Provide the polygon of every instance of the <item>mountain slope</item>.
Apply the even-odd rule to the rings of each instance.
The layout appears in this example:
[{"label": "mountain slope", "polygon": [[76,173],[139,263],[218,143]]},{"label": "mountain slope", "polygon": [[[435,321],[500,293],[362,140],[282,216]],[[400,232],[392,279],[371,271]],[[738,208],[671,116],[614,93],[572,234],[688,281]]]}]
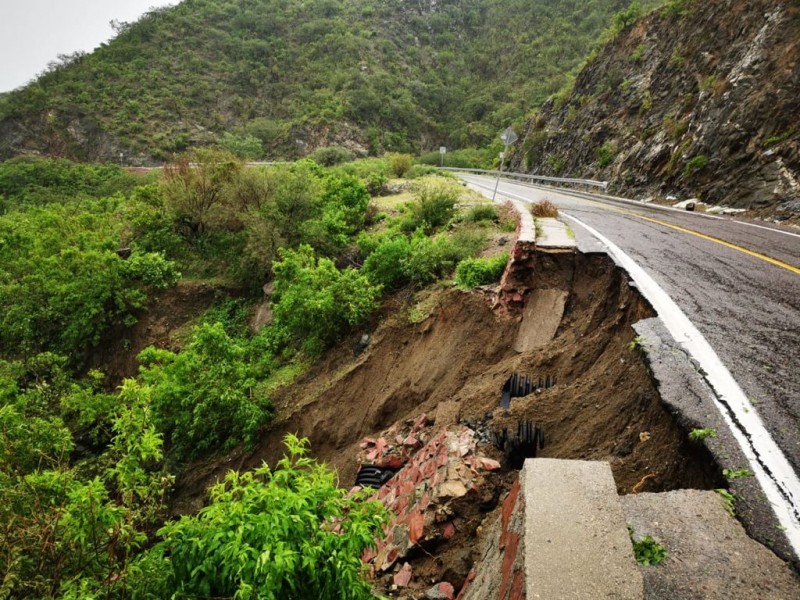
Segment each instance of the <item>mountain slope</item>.
[{"label": "mountain slope", "polygon": [[515,119],[520,119],[563,84],[613,14],[631,4],[628,0],[270,0],[187,0],[175,7],[152,11],[135,24],[120,24],[118,37],[89,55],[73,55],[29,85],[0,98],[0,158],[31,152],[83,159],[118,160],[121,152],[130,163],[164,158],[191,145],[215,142],[223,132],[233,132],[241,142],[256,139],[269,156],[297,156],[324,145],[343,144],[358,152],[432,148],[442,143],[457,147],[484,144]]},{"label": "mountain slope", "polygon": [[675,0],[629,27],[602,49],[577,78],[572,94],[561,101],[547,102],[541,113],[527,123],[511,167],[543,174],[561,174],[609,180],[614,191],[636,197],[673,194],[679,197],[698,197],[707,202],[765,211],[785,220],[800,213],[800,4],[787,0]]}]

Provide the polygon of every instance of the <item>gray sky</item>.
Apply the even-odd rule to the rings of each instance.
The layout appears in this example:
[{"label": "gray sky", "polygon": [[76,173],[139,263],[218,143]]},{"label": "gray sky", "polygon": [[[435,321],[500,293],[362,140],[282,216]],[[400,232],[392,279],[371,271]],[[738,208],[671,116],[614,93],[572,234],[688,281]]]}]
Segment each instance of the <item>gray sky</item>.
[{"label": "gray sky", "polygon": [[132,22],[151,8],[177,4],[179,0],[0,0],[0,92],[8,91],[24,85],[45,69],[48,63],[56,59],[58,54],[69,54],[81,50],[89,52],[115,35],[108,22],[114,20]]}]

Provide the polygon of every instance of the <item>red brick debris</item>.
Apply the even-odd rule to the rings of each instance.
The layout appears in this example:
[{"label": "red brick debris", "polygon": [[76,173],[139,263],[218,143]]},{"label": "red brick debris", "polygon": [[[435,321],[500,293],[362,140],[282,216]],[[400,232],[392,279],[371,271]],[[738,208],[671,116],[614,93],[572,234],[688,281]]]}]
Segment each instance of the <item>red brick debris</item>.
[{"label": "red brick debris", "polygon": [[[462,425],[453,430],[443,429],[434,434],[423,430],[430,422],[425,414],[414,421],[394,426],[378,439],[364,439],[361,458],[369,464],[386,466],[401,465],[401,470],[377,491],[374,497],[381,501],[392,513],[392,517],[385,529],[385,538],[379,541],[375,550],[364,552],[363,560],[371,564],[374,573],[387,572],[417,544],[432,541],[449,541],[457,534],[456,513],[451,501],[475,493],[484,482],[482,472],[500,469],[502,465],[494,460],[476,453],[475,431]],[[422,447],[418,448],[429,435],[433,436]]]}]

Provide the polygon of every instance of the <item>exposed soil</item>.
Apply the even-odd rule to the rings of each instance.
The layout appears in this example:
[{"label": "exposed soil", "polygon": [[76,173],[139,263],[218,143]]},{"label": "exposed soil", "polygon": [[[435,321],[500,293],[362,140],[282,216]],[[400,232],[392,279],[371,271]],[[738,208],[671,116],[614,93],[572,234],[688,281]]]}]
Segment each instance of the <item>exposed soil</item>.
[{"label": "exposed soil", "polygon": [[181,281],[173,288],[155,293],[150,300],[147,308],[136,312],[137,323],[129,328],[120,327],[110,332],[107,336],[106,342],[100,346],[90,360],[90,365],[106,374],[106,383],[110,390],[119,385],[124,378],[134,376],[138,370],[138,363],[135,358],[142,350],[151,345],[170,350],[178,350],[183,344],[182,334],[186,332],[189,325],[215,302],[221,294],[228,296],[235,294],[236,290],[221,290],[205,283]]},{"label": "exposed soil", "polygon": [[[252,453],[233,455],[222,461],[207,461],[196,466],[179,481],[174,508],[175,512],[192,511],[202,505],[204,488],[231,468],[251,468],[265,461],[273,465],[283,453],[282,438],[289,431],[309,438],[315,455],[338,470],[342,487],[349,487],[355,479],[358,445],[363,437],[374,435],[397,421],[413,418],[424,412],[434,416],[440,403],[457,401],[460,411],[442,411],[437,427],[484,419],[488,412],[493,413],[487,427],[515,426],[518,419],[532,419],[545,431],[546,444],[539,457],[609,460],[620,493],[720,486],[718,470],[706,451],[687,442],[686,435],[661,403],[656,386],[638,349],[629,347],[635,335],[630,324],[653,315],[651,308],[629,287],[623,273],[604,255],[537,255],[535,287],[563,289],[569,293],[564,316],[554,339],[545,347],[520,355],[513,348],[520,317],[495,314],[483,295],[453,289],[443,292],[426,320],[413,326],[405,317],[411,300],[399,295],[388,303],[366,351],[356,358],[351,348],[361,334],[331,352],[297,383],[278,392],[274,399],[279,416]],[[557,376],[557,386],[513,401],[509,412],[498,408],[502,386],[512,372]],[[489,441],[483,452],[493,452]]]}]

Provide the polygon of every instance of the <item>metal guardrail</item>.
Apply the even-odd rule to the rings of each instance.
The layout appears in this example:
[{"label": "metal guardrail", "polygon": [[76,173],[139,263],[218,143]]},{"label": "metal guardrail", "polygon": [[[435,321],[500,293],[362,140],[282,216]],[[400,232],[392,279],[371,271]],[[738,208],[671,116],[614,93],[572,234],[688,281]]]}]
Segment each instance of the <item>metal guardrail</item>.
[{"label": "metal guardrail", "polygon": [[[502,177],[525,179],[531,180],[574,185],[582,185],[592,187],[597,187],[606,190],[609,182],[584,179],[554,177],[510,172],[504,172]],[[489,174],[496,176],[499,172],[496,170],[457,168],[449,167],[439,167],[440,170],[459,172],[463,172]]]}]

